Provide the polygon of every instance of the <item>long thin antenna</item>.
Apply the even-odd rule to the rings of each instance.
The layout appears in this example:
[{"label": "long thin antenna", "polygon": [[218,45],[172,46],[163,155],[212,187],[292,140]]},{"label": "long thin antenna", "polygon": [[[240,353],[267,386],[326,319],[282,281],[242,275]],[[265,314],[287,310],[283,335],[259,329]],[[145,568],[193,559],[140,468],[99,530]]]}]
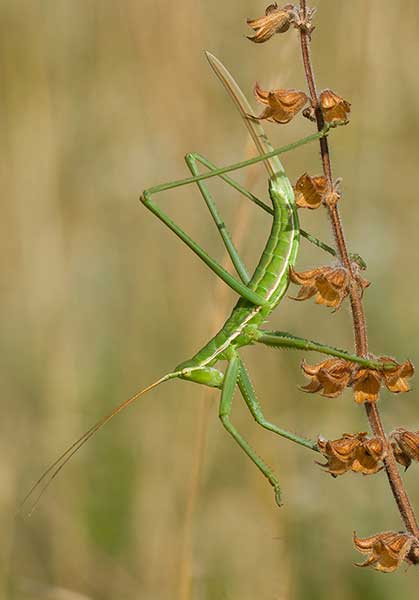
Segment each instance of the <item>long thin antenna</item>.
[{"label": "long thin antenna", "polygon": [[180,372],[176,371],[165,375],[147,387],[139,391],[116,407],[112,412],[102,418],[71,445],[49,466],[32,486],[22,501],[17,512],[19,514],[28,501],[39,488],[41,486],[38,494],[32,504],[28,514],[31,515],[36,507],[40,499],[46,490],[65,465],[72,457],[92,436],[108,422],[119,413],[142,396],[162,383],[174,378],[179,377]]}]

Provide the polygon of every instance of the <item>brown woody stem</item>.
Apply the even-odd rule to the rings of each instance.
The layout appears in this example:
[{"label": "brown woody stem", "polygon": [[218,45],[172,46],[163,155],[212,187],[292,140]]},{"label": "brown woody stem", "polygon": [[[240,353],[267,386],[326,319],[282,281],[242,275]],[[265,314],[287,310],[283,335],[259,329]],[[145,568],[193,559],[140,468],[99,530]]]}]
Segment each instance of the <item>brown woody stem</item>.
[{"label": "brown woody stem", "polygon": [[[336,204],[327,204],[328,213],[336,243],[338,256],[350,275],[350,287],[349,291],[351,304],[354,331],[356,354],[366,358],[368,354],[368,341],[365,316],[360,289],[354,274],[345,239],[339,211]],[[408,531],[419,538],[419,530],[414,511],[399,473],[396,461],[390,444],[388,444],[388,453],[384,461],[385,468],[391,489],[404,523]],[[308,13],[306,0],[300,0],[300,11],[303,24],[300,28],[300,35],[302,55],[305,73],[318,130],[322,130],[324,126],[324,119],[318,96],[310,54],[310,36],[304,25]],[[366,403],[365,407],[370,426],[375,435],[387,439],[377,405],[373,403]],[[333,186],[332,171],[328,139],[324,137],[319,139],[324,174],[328,181],[331,190]]]}]

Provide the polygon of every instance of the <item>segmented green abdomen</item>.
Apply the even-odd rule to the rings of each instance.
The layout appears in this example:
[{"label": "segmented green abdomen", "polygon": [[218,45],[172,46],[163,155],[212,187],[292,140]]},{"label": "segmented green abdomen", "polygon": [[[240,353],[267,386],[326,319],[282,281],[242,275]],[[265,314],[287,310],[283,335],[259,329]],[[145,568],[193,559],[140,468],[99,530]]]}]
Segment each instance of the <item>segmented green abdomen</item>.
[{"label": "segmented green abdomen", "polygon": [[[269,183],[269,191],[274,210],[272,229],[259,263],[249,284],[258,294],[266,298],[269,303],[268,314],[274,309],[285,293],[289,283],[289,267],[295,264],[299,243],[299,224],[292,186],[285,175],[281,173],[272,177]],[[262,312],[266,311],[265,307]]]},{"label": "segmented green abdomen", "polygon": [[249,283],[250,287],[267,300],[266,305],[262,306],[256,306],[243,298],[238,301],[231,314],[221,329],[191,360],[184,364],[191,364],[209,365],[219,360],[232,344],[241,345],[250,343],[252,326],[257,326],[264,322],[286,292],[289,282],[289,267],[295,263],[299,242],[299,223],[294,198],[294,193],[289,181],[283,172],[271,177],[269,184],[269,189],[274,211],[272,227],[270,234],[261,258]]}]

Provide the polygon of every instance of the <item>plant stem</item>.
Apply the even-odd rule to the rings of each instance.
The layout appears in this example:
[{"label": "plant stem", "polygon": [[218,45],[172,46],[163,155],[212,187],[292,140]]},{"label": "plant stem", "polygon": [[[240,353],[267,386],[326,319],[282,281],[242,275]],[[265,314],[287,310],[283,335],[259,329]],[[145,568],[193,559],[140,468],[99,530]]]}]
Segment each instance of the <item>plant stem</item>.
[{"label": "plant stem", "polygon": [[[336,204],[328,204],[327,209],[335,239],[339,258],[351,277],[349,290],[353,322],[356,353],[364,358],[368,358],[368,341],[365,316],[360,289],[353,270],[346,243],[339,211]],[[384,461],[385,468],[391,489],[403,521],[408,531],[419,538],[419,529],[413,509],[398,470],[397,464],[390,444],[388,444],[388,453]],[[310,54],[310,36],[303,25],[300,29],[301,50],[306,78],[316,119],[318,131],[322,130],[324,126],[324,119],[318,96]],[[384,428],[376,403],[365,403],[365,407],[370,426],[375,435],[386,439]],[[319,139],[324,174],[327,179],[331,190],[333,186],[332,170],[328,139],[324,137]],[[300,0],[301,17],[304,21],[307,17],[307,0]]]}]

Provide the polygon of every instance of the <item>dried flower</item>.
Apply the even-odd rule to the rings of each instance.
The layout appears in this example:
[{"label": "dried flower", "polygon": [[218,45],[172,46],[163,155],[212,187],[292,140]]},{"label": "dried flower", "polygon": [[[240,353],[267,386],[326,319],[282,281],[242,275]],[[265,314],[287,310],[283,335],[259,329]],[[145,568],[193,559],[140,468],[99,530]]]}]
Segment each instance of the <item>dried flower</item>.
[{"label": "dried flower", "polygon": [[307,103],[307,97],[304,92],[293,89],[280,89],[269,91],[262,90],[257,83],[253,89],[257,100],[266,106],[264,111],[257,119],[265,119],[283,124],[288,123],[301,109]]},{"label": "dried flower", "polygon": [[255,19],[247,19],[247,24],[255,31],[255,35],[251,36],[248,36],[248,39],[256,43],[262,43],[268,41],[271,37],[277,33],[285,33],[289,28],[293,18],[292,5],[288,4],[281,8],[279,8],[276,2],[267,7],[265,11],[265,16]]},{"label": "dried flower", "polygon": [[322,204],[328,190],[328,182],[326,176],[318,176],[312,177],[305,173],[300,176],[295,185],[296,197],[296,205],[301,208],[316,209]]},{"label": "dried flower", "polygon": [[408,392],[410,388],[407,379],[413,376],[414,372],[414,365],[409,361],[399,364],[391,358],[385,357],[380,357],[380,361],[384,363],[394,363],[394,369],[384,369],[380,371],[373,369],[360,369],[354,378],[353,385],[356,402],[360,403],[369,402],[375,402],[378,398],[378,394],[382,381],[392,393]]},{"label": "dried flower", "polygon": [[[324,361],[316,365],[309,365],[303,361],[301,366],[305,375],[312,379],[310,383],[300,389],[310,393],[320,392],[324,397],[338,397],[346,387],[353,386],[355,401],[360,404],[367,402],[376,402],[382,382],[387,385],[385,368],[379,369],[365,368],[348,360],[333,358]],[[418,439],[419,433],[406,432],[405,436],[397,436],[398,431],[405,432],[405,429],[396,430],[393,440],[395,444],[401,438],[401,444],[399,453],[401,457],[399,462],[405,466],[407,461],[405,454],[409,455],[414,460],[418,460]],[[409,373],[409,376],[413,374],[413,365],[408,361],[399,365],[392,359],[380,357],[380,361],[387,365],[389,360],[395,365],[394,370],[390,370],[390,373],[397,372]],[[401,385],[396,389],[390,391],[405,391],[409,389],[404,378],[403,390]],[[374,454],[380,454],[381,450],[369,447],[368,452]],[[402,444],[409,445],[409,451]]]},{"label": "dried flower", "polygon": [[394,453],[396,460],[407,469],[410,465],[412,461],[419,461],[419,431],[414,432],[401,428],[392,431],[389,437]]},{"label": "dried flower", "polygon": [[301,272],[297,272],[293,269],[290,269],[290,278],[292,282],[301,286],[298,296],[292,299],[300,301],[308,299],[316,294],[316,303],[331,307],[338,309],[349,292],[349,277],[346,268],[340,267],[322,267]]},{"label": "dried flower", "polygon": [[382,469],[381,461],[386,454],[386,448],[384,440],[380,438],[372,438],[368,439],[366,432],[361,432],[357,434],[345,434],[339,439],[327,441],[322,438],[318,437],[318,446],[320,451],[327,459],[327,463],[316,463],[326,469],[334,477],[341,475],[350,470],[367,475],[376,473]]},{"label": "dried flower", "polygon": [[365,368],[366,369],[360,369],[356,374],[354,378],[353,385],[355,401],[360,404],[367,402],[375,402],[377,401],[381,383],[381,374],[379,371]]},{"label": "dried flower", "polygon": [[350,103],[345,100],[330,89],[326,89],[321,92],[319,99],[325,121],[329,123],[344,123],[348,122],[348,115],[350,112]]},{"label": "dried flower", "polygon": [[[292,299],[300,301],[307,300],[316,294],[316,303],[331,307],[337,310],[349,293],[349,274],[346,268],[339,266],[334,267],[326,266],[301,272],[297,272],[291,268],[290,271],[290,278],[291,282],[302,286],[297,297],[292,297]],[[369,285],[368,281],[362,278],[359,272],[359,268],[354,262],[352,265],[357,283],[361,294],[365,288]]]},{"label": "dried flower", "polygon": [[359,441],[355,435],[348,434],[344,434],[342,438],[335,440],[328,441],[320,437],[318,439],[318,447],[321,453],[326,456],[327,460],[325,464],[317,462],[319,465],[327,469],[334,478],[345,473],[351,469],[354,453],[359,444]]},{"label": "dried flower", "polygon": [[304,362],[302,363],[301,367],[306,376],[311,378],[310,383],[300,389],[304,391],[311,393],[321,392],[322,396],[330,398],[336,397],[341,394],[350,382],[352,377],[353,372],[356,367],[352,362],[341,359],[332,358],[315,365],[311,366]]},{"label": "dried flower", "polygon": [[408,533],[396,532],[385,532],[366,538],[357,538],[355,531],[354,533],[354,543],[357,550],[362,553],[369,555],[367,559],[364,563],[355,563],[356,566],[365,567],[370,566],[379,571],[388,573],[396,570],[404,560],[411,565],[412,561],[409,559],[408,555],[413,546],[417,544],[415,537]]},{"label": "dried flower", "polygon": [[406,392],[410,390],[409,385],[406,379],[412,377],[414,373],[414,365],[408,360],[401,364],[399,364],[391,358],[387,357],[379,357],[383,362],[394,363],[394,369],[384,371],[383,375],[386,387],[392,392],[395,393]]},{"label": "dried flower", "polygon": [[365,432],[359,435],[360,444],[356,450],[354,460],[351,466],[352,471],[361,473],[364,475],[375,474],[383,468],[383,464],[380,464],[387,453],[386,443],[382,438],[376,437],[368,439]]}]

